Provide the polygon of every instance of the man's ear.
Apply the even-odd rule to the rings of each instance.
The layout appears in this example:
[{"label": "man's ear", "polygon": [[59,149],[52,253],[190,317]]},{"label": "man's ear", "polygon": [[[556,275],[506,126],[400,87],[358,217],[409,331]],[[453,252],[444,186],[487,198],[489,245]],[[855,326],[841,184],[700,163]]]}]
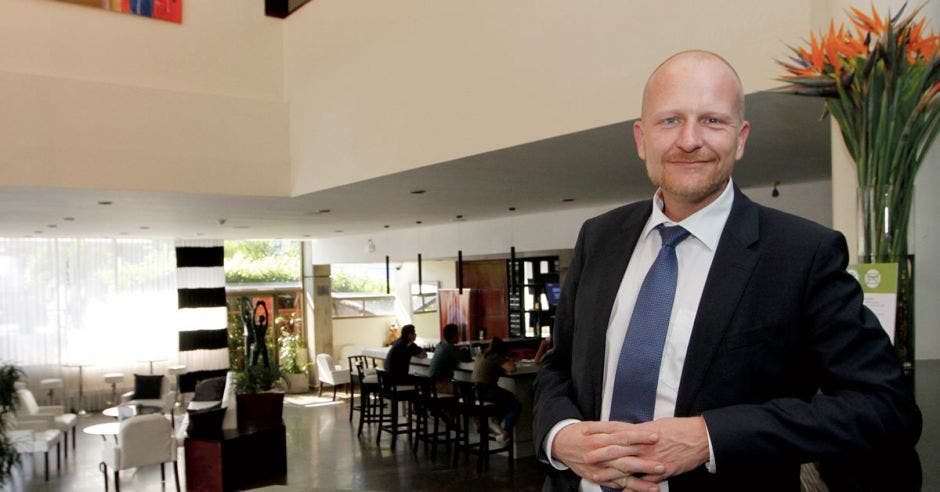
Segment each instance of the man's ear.
[{"label": "man's ear", "polygon": [[750,126],[748,121],[744,121],[741,129],[739,132],[735,157],[735,161],[742,159],[745,149],[747,138],[748,140]]},{"label": "man's ear", "polygon": [[641,120],[634,121],[633,129],[633,133],[638,155],[640,159],[645,161],[645,157],[644,134]]}]

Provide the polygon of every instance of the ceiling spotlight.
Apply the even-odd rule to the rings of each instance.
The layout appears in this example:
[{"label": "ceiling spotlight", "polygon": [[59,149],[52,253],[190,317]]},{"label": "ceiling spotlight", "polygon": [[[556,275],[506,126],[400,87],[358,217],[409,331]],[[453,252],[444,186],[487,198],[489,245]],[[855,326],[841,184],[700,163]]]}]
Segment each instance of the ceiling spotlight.
[{"label": "ceiling spotlight", "polygon": [[56,224],[49,224],[45,227],[53,229],[58,227],[57,226]]},{"label": "ceiling spotlight", "polygon": [[312,237],[311,236],[310,234],[304,234],[303,237],[308,238]]},{"label": "ceiling spotlight", "polygon": [[140,226],[140,229],[143,230],[148,230],[151,228],[148,226]]},{"label": "ceiling spotlight", "polygon": [[319,209],[317,212],[317,214],[326,214],[331,212],[331,209]]},{"label": "ceiling spotlight", "polygon": [[40,230],[35,230],[34,233],[37,234],[43,234],[44,231]]},{"label": "ceiling spotlight", "polygon": [[456,215],[456,219],[463,219],[463,215]]},{"label": "ceiling spotlight", "polygon": [[338,233],[343,233],[343,230],[336,230],[333,232]]},{"label": "ceiling spotlight", "polygon": [[571,202],[575,201],[575,198],[566,198],[562,199],[562,202]]},{"label": "ceiling spotlight", "polygon": [[390,228],[390,225],[386,224],[387,225],[382,226],[387,229],[388,228]]},{"label": "ceiling spotlight", "polygon": [[515,211],[516,209],[516,207],[512,206],[514,207],[508,207],[508,210],[511,211]]},{"label": "ceiling spotlight", "polygon": [[419,195],[417,194],[422,194],[426,193],[426,190],[420,189],[416,189],[418,190],[413,190],[409,193]]},{"label": "ceiling spotlight", "polygon": [[418,220],[417,219],[416,224],[422,224],[422,221],[420,220]]},{"label": "ceiling spotlight", "polygon": [[236,229],[248,229],[251,227],[248,225],[237,225],[233,227]]},{"label": "ceiling spotlight", "polygon": [[119,235],[126,236],[129,234],[126,232],[120,232]]},{"label": "ceiling spotlight", "polygon": [[73,217],[64,217],[62,220],[72,222],[70,221],[75,221],[75,218]]},{"label": "ceiling spotlight", "polygon": [[781,183],[778,181],[774,181],[771,196],[775,198],[779,197],[780,193],[778,189],[778,185]]},{"label": "ceiling spotlight", "polygon": [[227,219],[225,218],[220,218],[216,220],[216,222],[219,226],[223,226],[226,223]]},{"label": "ceiling spotlight", "polygon": [[100,200],[97,202],[99,206],[100,205],[105,206],[114,204],[113,203],[113,201],[107,200]]}]

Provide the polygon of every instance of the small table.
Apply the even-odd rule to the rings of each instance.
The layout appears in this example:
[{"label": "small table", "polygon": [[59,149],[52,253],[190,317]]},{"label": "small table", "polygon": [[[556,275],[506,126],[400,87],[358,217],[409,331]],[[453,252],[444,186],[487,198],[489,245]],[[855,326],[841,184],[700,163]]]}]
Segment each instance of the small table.
[{"label": "small table", "polygon": [[115,406],[109,407],[102,411],[102,414],[109,417],[119,418],[120,414],[119,407],[126,406],[133,408],[133,415],[141,415],[158,413],[162,413],[162,408],[157,406],[145,405],[119,405]]},{"label": "small table", "polygon": [[95,424],[83,428],[83,432],[90,435],[98,435],[102,437],[102,439],[106,441],[107,436],[113,436],[116,443],[119,434],[120,426],[120,422],[109,422],[107,423]]},{"label": "small table", "polygon": [[140,362],[144,362],[149,363],[149,370],[151,375],[153,375],[154,374],[153,365],[155,362],[162,362],[168,360],[165,358],[153,358],[151,359],[142,359],[138,361]]},{"label": "small table", "polygon": [[65,367],[78,367],[78,396],[79,400],[78,405],[78,415],[82,416],[87,414],[84,408],[83,393],[83,367],[93,365],[85,362],[76,362],[72,363],[66,363],[62,365]]}]

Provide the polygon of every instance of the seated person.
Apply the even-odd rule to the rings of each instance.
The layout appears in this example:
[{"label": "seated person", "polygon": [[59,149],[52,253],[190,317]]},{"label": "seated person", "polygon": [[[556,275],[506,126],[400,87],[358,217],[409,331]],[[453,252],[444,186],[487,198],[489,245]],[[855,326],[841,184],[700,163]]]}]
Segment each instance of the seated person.
[{"label": "seated person", "polygon": [[390,380],[398,384],[406,384],[410,381],[409,374],[410,361],[412,357],[426,358],[427,354],[424,350],[415,344],[416,334],[414,325],[409,324],[402,327],[400,338],[393,344],[389,350],[385,360],[385,369]]},{"label": "seated person", "polygon": [[428,376],[436,383],[438,393],[453,394],[453,388],[452,381],[455,369],[460,362],[470,362],[472,359],[469,352],[459,349],[455,344],[457,340],[458,327],[454,324],[447,324],[443,329],[443,340],[438,344],[434,350],[434,355],[430,363]]},{"label": "seated person", "polygon": [[552,348],[552,342],[551,338],[546,338],[541,341],[540,345],[536,354],[533,361],[537,364],[541,364],[542,360],[547,352]]},{"label": "seated person", "polygon": [[494,403],[502,412],[502,427],[493,431],[499,431],[496,442],[505,443],[509,437],[509,433],[514,427],[521,413],[521,404],[511,392],[498,386],[498,380],[502,375],[516,372],[517,368],[515,364],[506,354],[507,350],[505,343],[498,337],[494,337],[489,346],[476,360],[471,379],[480,386],[480,399]]}]

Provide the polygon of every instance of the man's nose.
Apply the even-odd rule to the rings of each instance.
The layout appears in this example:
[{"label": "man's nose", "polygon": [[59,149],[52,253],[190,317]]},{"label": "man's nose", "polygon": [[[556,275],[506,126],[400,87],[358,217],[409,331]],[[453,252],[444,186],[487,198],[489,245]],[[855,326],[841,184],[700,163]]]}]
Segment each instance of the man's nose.
[{"label": "man's nose", "polygon": [[679,148],[685,152],[693,152],[702,146],[702,130],[696,122],[692,121],[683,124],[676,143]]}]

